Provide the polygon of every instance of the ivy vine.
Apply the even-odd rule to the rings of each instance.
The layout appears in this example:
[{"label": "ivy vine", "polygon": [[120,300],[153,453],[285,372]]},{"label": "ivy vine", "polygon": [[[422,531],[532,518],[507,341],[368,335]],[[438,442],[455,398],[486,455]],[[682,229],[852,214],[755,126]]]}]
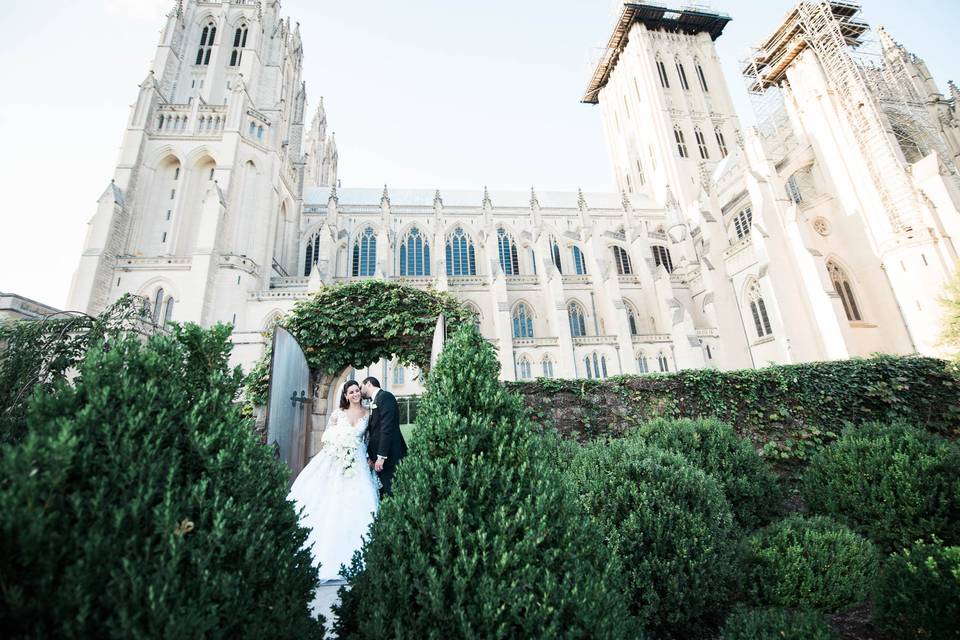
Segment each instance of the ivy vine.
[{"label": "ivy vine", "polygon": [[[324,288],[308,299],[296,303],[291,313],[281,319],[278,324],[290,332],[303,347],[309,367],[314,374],[336,374],[348,367],[363,367],[382,359],[396,358],[403,366],[413,365],[424,371],[428,370],[437,317],[444,315],[451,333],[464,323],[474,321],[471,311],[452,295],[431,289],[422,289],[399,283],[381,280],[364,280]],[[270,348],[248,376],[248,401],[253,405],[263,404],[268,396]]]}]

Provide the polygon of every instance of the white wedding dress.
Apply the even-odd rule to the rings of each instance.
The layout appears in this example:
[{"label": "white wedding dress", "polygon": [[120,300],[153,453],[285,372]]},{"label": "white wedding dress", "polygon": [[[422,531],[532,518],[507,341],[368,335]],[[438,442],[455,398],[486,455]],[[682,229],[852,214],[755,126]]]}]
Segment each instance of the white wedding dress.
[{"label": "white wedding dress", "polygon": [[342,410],[336,409],[321,438],[321,448],[294,481],[288,496],[301,512],[300,523],[311,530],[304,547],[311,549],[314,566],[320,563],[320,581],[339,580],[341,564],[349,566],[354,552],[359,549],[379,506],[378,480],[368,465],[364,436],[370,414],[363,417],[354,426]]}]

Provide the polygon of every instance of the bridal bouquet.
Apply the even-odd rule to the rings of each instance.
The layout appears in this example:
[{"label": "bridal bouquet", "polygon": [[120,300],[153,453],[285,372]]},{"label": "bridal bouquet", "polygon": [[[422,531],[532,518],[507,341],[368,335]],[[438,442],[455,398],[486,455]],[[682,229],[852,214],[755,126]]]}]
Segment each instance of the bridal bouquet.
[{"label": "bridal bouquet", "polygon": [[357,455],[357,440],[355,435],[349,430],[333,428],[322,434],[321,448],[336,461],[344,475],[349,477],[354,475],[358,466]]}]

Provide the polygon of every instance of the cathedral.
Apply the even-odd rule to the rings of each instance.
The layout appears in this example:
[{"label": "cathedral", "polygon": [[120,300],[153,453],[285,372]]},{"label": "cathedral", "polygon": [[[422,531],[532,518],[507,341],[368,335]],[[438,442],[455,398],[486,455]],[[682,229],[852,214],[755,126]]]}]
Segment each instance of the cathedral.
[{"label": "cathedral", "polygon": [[[232,323],[235,361],[249,368],[263,353],[266,332],[295,302],[328,285],[364,278],[388,279],[450,292],[472,308],[482,331],[497,347],[504,379],[591,378],[708,367],[730,369],[894,353],[939,354],[940,294],[958,264],[960,229],[960,90],[943,97],[923,61],[881,29],[871,31],[852,1],[799,1],[743,63],[743,79],[755,102],[757,126],[741,126],[714,45],[731,18],[719,12],[624,2],[581,100],[585,109],[599,106],[618,192],[605,193],[522,191],[353,187],[339,177],[338,152],[321,103],[308,115],[300,28],[281,16],[279,0],[180,0],[169,14],[150,70],[131,109],[115,174],[98,203],[71,288],[68,308],[95,314],[126,292],[149,298],[153,322]],[[369,368],[399,395],[417,392],[416,373],[384,361]]]}]

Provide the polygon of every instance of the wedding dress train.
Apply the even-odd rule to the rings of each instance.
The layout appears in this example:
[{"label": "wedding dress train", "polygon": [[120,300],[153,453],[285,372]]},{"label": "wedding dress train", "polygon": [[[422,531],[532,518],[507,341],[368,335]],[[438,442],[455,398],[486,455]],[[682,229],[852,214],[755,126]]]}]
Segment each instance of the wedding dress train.
[{"label": "wedding dress train", "polygon": [[369,416],[365,416],[354,425],[342,410],[336,409],[322,437],[320,450],[299,474],[290,490],[289,497],[301,512],[300,523],[311,530],[304,547],[311,549],[314,565],[320,563],[320,581],[341,580],[340,565],[349,565],[355,551],[359,549],[379,506],[379,493],[376,475],[369,469],[364,438]]}]

